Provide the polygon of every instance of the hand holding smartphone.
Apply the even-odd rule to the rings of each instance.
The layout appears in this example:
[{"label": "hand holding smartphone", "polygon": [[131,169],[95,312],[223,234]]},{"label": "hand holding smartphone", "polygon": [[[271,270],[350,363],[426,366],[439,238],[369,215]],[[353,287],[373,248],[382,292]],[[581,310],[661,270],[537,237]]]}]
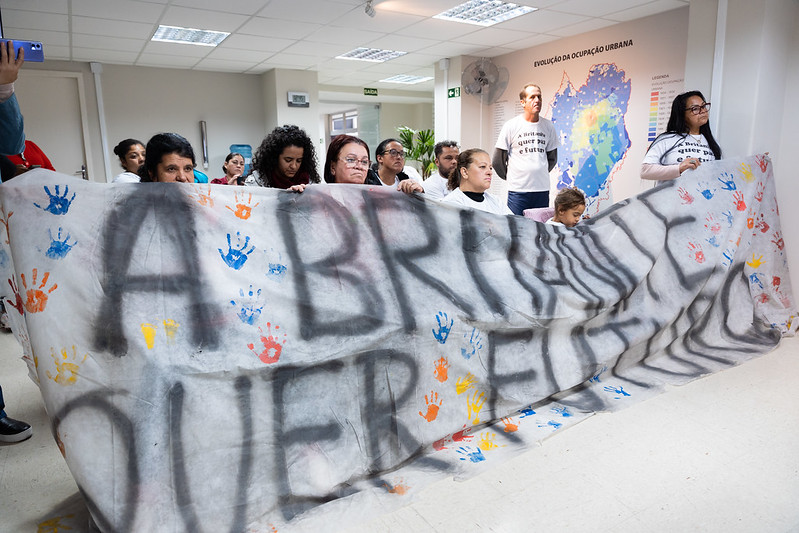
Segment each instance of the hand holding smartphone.
[{"label": "hand holding smartphone", "polygon": [[9,41],[13,43],[14,49],[14,56],[10,59],[15,60],[20,57],[20,50],[23,50],[23,56],[25,61],[36,62],[44,62],[43,43],[36,41],[16,40],[4,39],[0,39],[0,46],[6,48]]}]

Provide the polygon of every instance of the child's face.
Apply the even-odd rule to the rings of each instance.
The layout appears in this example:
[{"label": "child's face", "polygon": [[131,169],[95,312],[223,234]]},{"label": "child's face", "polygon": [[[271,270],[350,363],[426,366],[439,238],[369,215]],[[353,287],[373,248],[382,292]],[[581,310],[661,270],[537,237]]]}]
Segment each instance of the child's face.
[{"label": "child's face", "polygon": [[568,227],[574,227],[580,220],[585,210],[585,205],[583,204],[568,209],[564,209],[558,212],[555,220],[562,223]]}]

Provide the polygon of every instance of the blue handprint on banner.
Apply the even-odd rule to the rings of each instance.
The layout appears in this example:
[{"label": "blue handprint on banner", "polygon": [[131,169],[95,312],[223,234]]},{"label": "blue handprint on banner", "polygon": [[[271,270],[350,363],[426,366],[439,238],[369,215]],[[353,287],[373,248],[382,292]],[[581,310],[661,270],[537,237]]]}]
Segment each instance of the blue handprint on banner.
[{"label": "blue handprint on banner", "polygon": [[723,253],[724,260],[723,258],[722,263],[722,264],[727,267],[731,266],[733,262],[734,250],[727,248]]},{"label": "blue handprint on banner", "polygon": [[546,424],[538,424],[538,427],[544,428],[549,427],[553,428],[553,430],[555,430],[559,429],[562,425],[562,424],[553,420],[549,420]]},{"label": "blue handprint on banner", "polygon": [[254,250],[254,246],[251,246],[249,250],[245,250],[250,243],[250,239],[247,235],[243,244],[241,242],[241,236],[239,232],[236,232],[236,236],[238,243],[240,246],[236,248],[233,247],[231,243],[231,234],[227,234],[228,251],[224,253],[222,249],[218,249],[223,261],[230,267],[236,270],[240,270],[243,266],[249,257],[249,255]]},{"label": "blue handprint on banner", "polygon": [[48,229],[48,233],[50,237],[51,241],[49,248],[45,253],[48,258],[59,260],[65,257],[77,242],[76,240],[71,244],[68,242],[71,237],[69,233],[62,240],[62,228],[58,227],[57,237],[53,237],[51,230]]},{"label": "blue handprint on banner", "polygon": [[[467,348],[461,348],[461,353],[464,358],[468,360],[473,356],[479,354],[479,350],[482,348],[481,337],[480,332],[474,327],[469,335]],[[464,333],[464,338],[466,338],[468,334]]]},{"label": "blue handprint on banner", "polygon": [[696,190],[701,193],[704,198],[709,200],[713,198],[715,193],[716,189],[712,189],[708,183],[704,182],[700,182],[698,185]]},{"label": "blue handprint on banner", "polygon": [[732,214],[729,210],[725,212],[722,212],[722,214],[726,219],[729,227],[732,227],[734,219],[733,215]]},{"label": "blue handprint on banner", "polygon": [[[439,343],[444,344],[448,337],[452,327],[454,323],[453,320],[449,319],[446,313],[440,312],[436,315],[436,319],[438,323],[438,329],[433,329],[432,331],[434,336]],[[450,322],[447,324],[448,320]]]},{"label": "blue handprint on banner", "polygon": [[259,289],[254,294],[252,285],[250,285],[246,296],[242,288],[239,291],[241,299],[238,303],[234,300],[229,301],[235,307],[240,307],[237,315],[243,323],[253,325],[260,317],[263,307],[263,305],[256,307],[259,302],[260,304],[261,289]]},{"label": "blue handprint on banner", "polygon": [[280,284],[287,273],[287,266],[282,263],[282,256],[279,252],[275,252],[274,249],[270,249],[270,251],[266,252],[267,256],[267,269],[266,276]]},{"label": "blue handprint on banner", "polygon": [[597,383],[601,381],[601,375],[605,372],[607,371],[607,367],[603,366],[593,377],[589,379],[589,382],[597,382]]},{"label": "blue handprint on banner", "polygon": [[460,454],[464,456],[459,459],[464,461],[468,460],[473,463],[478,463],[482,461],[485,461],[485,457],[482,452],[479,448],[459,447],[457,451]]},{"label": "blue handprint on banner", "polygon": [[68,186],[64,187],[63,195],[60,195],[59,190],[60,185],[55,185],[55,194],[52,194],[48,186],[43,187],[49,198],[49,203],[47,207],[43,207],[34,202],[35,206],[56,215],[62,215],[67,213],[71,204],[74,200],[76,196],[74,192],[69,200],[67,200],[68,190]]},{"label": "blue handprint on banner", "polygon": [[556,414],[559,414],[565,418],[566,417],[571,417],[572,415],[568,408],[564,406],[556,406],[551,408],[551,411]]},{"label": "blue handprint on banner", "polygon": [[[722,190],[734,191],[738,189],[734,181],[734,176],[726,172],[725,171],[722,175],[717,178],[722,184]],[[730,179],[723,179],[726,175]]]},{"label": "blue handprint on banner", "polygon": [[621,396],[616,396],[615,399],[619,399],[623,396],[628,397],[632,395],[624,390],[621,386],[617,387],[609,386],[605,386],[604,389],[607,393],[608,392],[621,395]]}]

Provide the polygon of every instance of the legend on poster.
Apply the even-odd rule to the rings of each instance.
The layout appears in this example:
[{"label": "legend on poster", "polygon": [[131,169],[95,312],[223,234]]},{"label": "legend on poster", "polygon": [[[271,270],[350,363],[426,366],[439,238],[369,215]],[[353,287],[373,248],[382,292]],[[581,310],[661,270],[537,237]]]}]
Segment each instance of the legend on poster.
[{"label": "legend on poster", "polygon": [[666,128],[670,114],[672,102],[676,96],[682,92],[685,80],[681,77],[677,78],[669,74],[661,74],[653,76],[650,94],[649,117],[647,135],[647,141],[652,142],[658,134],[666,131]]}]

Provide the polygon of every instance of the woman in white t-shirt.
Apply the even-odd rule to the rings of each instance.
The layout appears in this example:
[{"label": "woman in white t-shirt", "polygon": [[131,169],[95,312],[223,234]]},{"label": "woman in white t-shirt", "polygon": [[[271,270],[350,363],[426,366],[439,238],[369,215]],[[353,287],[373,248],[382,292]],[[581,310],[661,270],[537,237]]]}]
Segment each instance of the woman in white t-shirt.
[{"label": "woman in white t-shirt", "polygon": [[125,139],[115,146],[114,152],[119,158],[121,165],[126,171],[118,175],[113,179],[113,183],[138,183],[140,179],[138,172],[139,167],[144,163],[145,157],[145,147],[143,143],[135,139]]},{"label": "woman in white t-shirt", "polygon": [[641,170],[641,179],[670,180],[679,177],[684,171],[695,169],[703,162],[721,159],[721,149],[711,133],[708,114],[711,104],[705,100],[700,91],[690,91],[679,95],[674,99],[666,132],[658,136],[650,146],[645,156]]},{"label": "woman in white t-shirt", "polygon": [[490,156],[484,151],[480,149],[470,149],[458,154],[457,166],[451,171],[449,178],[449,188],[453,191],[443,198],[442,202],[457,205],[464,206],[500,215],[509,215],[513,214],[506,204],[500,201],[486,191],[490,187],[493,169]]}]

